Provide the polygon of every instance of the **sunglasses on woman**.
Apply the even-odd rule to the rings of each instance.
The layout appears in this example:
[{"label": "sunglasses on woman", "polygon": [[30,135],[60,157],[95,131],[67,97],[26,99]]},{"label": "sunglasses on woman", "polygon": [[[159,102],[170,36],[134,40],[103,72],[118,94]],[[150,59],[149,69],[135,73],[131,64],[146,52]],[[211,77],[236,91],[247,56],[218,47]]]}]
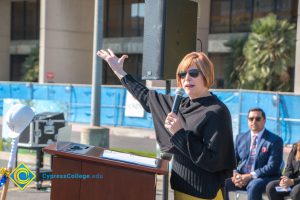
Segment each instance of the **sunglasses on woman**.
[{"label": "sunglasses on woman", "polygon": [[184,79],[186,77],[187,73],[190,74],[188,75],[194,78],[198,77],[198,75],[202,72],[200,70],[196,69],[190,69],[192,70],[188,70],[187,72],[182,72],[178,73],[178,76],[182,79]]}]

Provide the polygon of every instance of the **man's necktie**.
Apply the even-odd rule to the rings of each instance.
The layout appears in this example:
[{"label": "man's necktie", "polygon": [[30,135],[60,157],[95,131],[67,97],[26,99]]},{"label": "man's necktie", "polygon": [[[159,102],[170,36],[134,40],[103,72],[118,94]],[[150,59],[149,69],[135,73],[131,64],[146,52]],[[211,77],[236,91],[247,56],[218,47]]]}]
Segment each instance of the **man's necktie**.
[{"label": "man's necktie", "polygon": [[252,169],[253,166],[256,153],[257,135],[253,135],[252,140],[251,148],[250,149],[250,153],[248,161],[245,166],[244,171],[244,173],[249,173],[253,170]]}]

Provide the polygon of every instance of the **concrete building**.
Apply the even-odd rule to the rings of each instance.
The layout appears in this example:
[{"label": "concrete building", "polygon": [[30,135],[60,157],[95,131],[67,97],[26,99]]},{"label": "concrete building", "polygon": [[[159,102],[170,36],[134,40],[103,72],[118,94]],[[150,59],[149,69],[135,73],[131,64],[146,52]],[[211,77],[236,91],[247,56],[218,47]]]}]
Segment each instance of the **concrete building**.
[{"label": "concrete building", "polygon": [[[90,84],[92,79],[93,42],[94,0],[0,0],[0,81],[19,81],[23,74],[22,63],[31,50],[36,47],[39,49],[39,82],[73,83],[80,84]],[[238,37],[249,32],[252,21],[273,11],[280,18],[287,19],[291,22],[298,23],[299,30],[299,10],[298,0],[192,0],[198,2],[197,38],[201,39],[201,43],[197,41],[197,50],[201,49],[209,54],[216,67],[217,88],[222,88],[224,84],[224,64],[228,56],[228,50],[223,43],[232,37]],[[137,78],[141,77],[142,65],[144,10],[144,0],[103,0],[104,4],[103,15],[103,48],[111,48],[118,54],[128,54],[129,58],[125,66],[126,70]],[[105,64],[103,70],[103,84],[119,84],[119,82]],[[300,93],[300,61],[296,59],[295,82],[295,92]],[[151,86],[164,86],[164,81],[150,81]],[[297,46],[299,50],[300,31],[297,30]],[[296,57],[300,58],[300,52],[298,49]]]}]

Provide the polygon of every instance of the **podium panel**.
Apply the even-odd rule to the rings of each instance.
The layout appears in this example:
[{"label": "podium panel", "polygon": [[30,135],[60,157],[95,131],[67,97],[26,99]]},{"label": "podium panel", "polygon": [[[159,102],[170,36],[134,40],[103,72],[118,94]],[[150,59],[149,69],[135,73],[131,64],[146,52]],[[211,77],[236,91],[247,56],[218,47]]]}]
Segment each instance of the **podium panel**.
[{"label": "podium panel", "polygon": [[[80,179],[52,179],[51,181],[51,200],[66,199],[79,200],[80,198]],[[52,174],[58,174],[81,173],[81,161],[72,160],[65,158],[58,157],[54,157],[53,159],[52,166]]]},{"label": "podium panel", "polygon": [[81,195],[80,199],[106,199],[115,200],[119,199],[126,200],[155,200],[156,187],[155,182],[155,175],[150,173],[141,173],[138,171],[131,169],[124,169],[120,167],[116,167],[108,165],[96,164],[88,162],[86,163],[82,163],[82,174],[95,174],[100,173],[104,177],[101,179],[90,179],[82,180],[81,185]]},{"label": "podium panel", "polygon": [[91,200],[142,200],[155,200],[156,194],[156,175],[158,174],[163,175],[168,173],[168,161],[161,159],[159,167],[149,167],[102,158],[102,156],[104,149],[99,147],[89,147],[87,151],[80,151],[84,153],[78,154],[72,153],[62,150],[56,150],[57,144],[52,144],[42,150],[45,152],[54,156],[53,157],[52,170],[52,175],[64,175],[73,174],[82,175],[95,176],[98,178],[68,178],[52,179],[51,186],[51,200],[63,199],[82,200],[88,199]]}]

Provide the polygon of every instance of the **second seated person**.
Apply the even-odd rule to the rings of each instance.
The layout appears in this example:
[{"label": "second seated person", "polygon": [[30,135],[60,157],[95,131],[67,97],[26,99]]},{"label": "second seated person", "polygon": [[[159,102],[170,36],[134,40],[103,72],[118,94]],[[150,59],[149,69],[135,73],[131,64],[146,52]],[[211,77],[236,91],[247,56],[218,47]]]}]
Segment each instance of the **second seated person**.
[{"label": "second seated person", "polygon": [[[266,192],[270,200],[284,200],[286,196],[288,196],[293,200],[299,200],[300,198],[300,141],[295,144],[294,144],[290,153],[287,160],[287,164],[284,171],[284,175],[280,177],[280,180],[276,180],[271,182],[267,185]],[[286,189],[286,191],[277,191],[275,188],[279,186],[284,189]]]},{"label": "second seated person", "polygon": [[223,199],[221,189],[224,185],[224,181],[230,174],[236,165],[235,160],[231,118],[228,108],[214,95],[208,91],[214,80],[214,68],[212,63],[204,53],[200,52],[193,52],[186,55],[180,63],[177,69],[176,76],[178,87],[182,87],[188,96],[182,100],[178,114],[171,112],[175,96],[160,94],[153,90],[150,90],[142,84],[137,81],[123,70],[123,64],[128,55],[124,55],[120,58],[116,57],[113,51],[109,49],[97,51],[97,55],[106,61],[112,70],[131,94],[140,102],[146,112],[152,112],[157,141],[162,151],[173,154],[173,162],[171,176],[171,186],[174,191],[174,200],[203,199]]}]

